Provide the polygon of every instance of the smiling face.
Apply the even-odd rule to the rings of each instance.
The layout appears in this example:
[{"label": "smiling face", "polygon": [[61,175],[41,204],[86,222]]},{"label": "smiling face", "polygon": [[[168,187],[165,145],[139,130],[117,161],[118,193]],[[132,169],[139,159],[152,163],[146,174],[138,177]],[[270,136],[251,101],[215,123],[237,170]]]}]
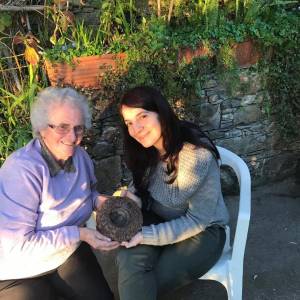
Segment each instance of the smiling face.
[{"label": "smiling face", "polygon": [[40,131],[41,136],[46,145],[49,150],[58,161],[64,161],[68,159],[74,152],[77,145],[79,145],[82,139],[82,134],[75,134],[74,127],[83,125],[84,123],[82,114],[79,108],[76,107],[69,104],[64,104],[62,105],[54,105],[50,108],[49,115],[49,125],[54,125],[54,127],[67,125],[71,128],[69,132],[65,134],[60,134],[56,132],[55,128],[48,127]]},{"label": "smiling face", "polygon": [[121,108],[121,113],[123,117],[125,123],[128,129],[129,135],[146,148],[153,146],[162,154],[164,153],[162,132],[160,123],[158,115],[156,112],[146,110],[142,108],[129,107],[124,104]]}]

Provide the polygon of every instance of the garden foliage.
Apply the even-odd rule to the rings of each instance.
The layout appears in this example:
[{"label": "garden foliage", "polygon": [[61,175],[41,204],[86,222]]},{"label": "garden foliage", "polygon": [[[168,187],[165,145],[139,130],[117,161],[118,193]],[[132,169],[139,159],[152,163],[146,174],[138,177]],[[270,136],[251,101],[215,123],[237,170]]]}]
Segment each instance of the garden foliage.
[{"label": "garden foliage", "polygon": [[[108,72],[102,81],[101,94],[102,98],[117,98],[128,87],[145,84],[160,88],[170,101],[174,102],[180,99],[185,102],[187,107],[194,101],[201,101],[204,83],[211,72],[218,73],[230,92],[238,83],[238,66],[234,56],[233,45],[251,39],[258,44],[261,55],[259,64],[252,67],[262,75],[266,89],[270,92],[271,98],[266,97],[264,105],[269,117],[274,118],[283,137],[293,136],[296,132],[300,109],[299,84],[299,9],[297,1],[271,0],[206,0],[148,1],[120,0],[93,1],[99,8],[99,21],[97,25],[88,25],[87,20],[79,20],[72,12],[72,7],[59,7],[48,0],[43,13],[32,12],[27,15],[23,12],[0,12],[0,70],[2,74],[0,82],[0,164],[13,151],[26,143],[30,137],[29,112],[31,103],[39,89],[49,85],[43,66],[44,59],[72,63],[72,59],[76,56],[100,55],[104,53],[127,52],[126,71]],[[191,63],[177,58],[180,50],[188,47],[195,49],[202,44],[208,49],[206,56],[194,59]]]}]

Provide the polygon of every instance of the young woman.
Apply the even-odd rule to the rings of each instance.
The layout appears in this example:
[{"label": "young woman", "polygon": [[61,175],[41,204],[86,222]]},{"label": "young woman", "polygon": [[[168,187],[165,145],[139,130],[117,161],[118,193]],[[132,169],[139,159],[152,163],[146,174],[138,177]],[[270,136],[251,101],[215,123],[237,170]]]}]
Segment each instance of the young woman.
[{"label": "young woman", "polygon": [[216,262],[221,255],[225,240],[225,233],[224,228],[228,221],[228,213],[222,197],[220,182],[220,173],[218,164],[219,154],[214,144],[196,125],[186,121],[179,120],[166,100],[160,92],[150,87],[137,87],[128,91],[121,100],[120,107],[120,112],[124,122],[124,141],[127,164],[133,175],[133,189],[129,190],[127,196],[134,194],[141,199],[143,212],[146,216],[150,213],[156,215],[158,219],[151,224],[143,226],[141,231],[134,236],[130,241],[122,243],[123,247],[119,251],[117,259],[118,269],[118,287],[121,300],[148,299],[156,299],[158,294],[162,294],[189,283],[207,272]]}]

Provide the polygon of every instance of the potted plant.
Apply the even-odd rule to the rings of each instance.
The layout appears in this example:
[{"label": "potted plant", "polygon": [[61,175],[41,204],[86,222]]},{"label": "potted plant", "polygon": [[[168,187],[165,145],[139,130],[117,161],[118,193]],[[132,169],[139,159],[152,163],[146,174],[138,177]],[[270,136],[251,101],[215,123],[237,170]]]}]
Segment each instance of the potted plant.
[{"label": "potted plant", "polygon": [[[125,37],[132,29],[132,25],[127,22],[124,12],[125,8],[122,6],[120,1],[113,2],[103,1],[102,8],[101,22],[98,28],[89,27],[82,22],[78,22],[74,20],[74,16],[68,11],[54,10],[52,14],[55,26],[53,34],[50,39],[53,46],[44,51],[45,67],[51,85],[70,85],[83,88],[99,88],[103,76],[108,70],[112,71],[123,65],[126,58],[126,46]],[[117,26],[112,26],[117,19]],[[117,9],[117,14],[114,10]]]},{"label": "potted plant", "polygon": [[77,57],[72,59],[71,64],[64,62],[52,62],[48,60],[45,60],[45,66],[50,83],[54,86],[69,85],[76,87],[87,88],[98,88],[101,84],[101,80],[104,75],[107,71],[111,71],[116,70],[118,66],[126,57],[126,53],[112,54],[111,53],[107,54],[86,56]]},{"label": "potted plant", "polygon": [[183,3],[177,4],[178,7],[175,6],[174,18],[172,26],[172,39],[173,43],[178,49],[178,62],[180,63],[184,62],[190,64],[194,58],[210,58],[214,56],[214,51],[212,43],[213,38],[210,33],[212,29],[216,27],[219,16],[219,0],[208,0],[206,1],[195,1],[191,2],[187,1]]},{"label": "potted plant", "polygon": [[179,24],[179,30],[173,35],[176,41],[179,45],[178,58],[179,62],[184,61],[189,64],[194,57],[212,57],[218,54],[223,45],[231,45],[233,58],[239,67],[248,67],[257,62],[259,57],[257,45],[249,38],[246,26],[238,21],[240,12],[238,9],[238,1],[233,1],[221,2],[217,0],[207,0],[187,5],[185,15],[190,16],[185,18],[185,24]]},{"label": "potted plant", "polygon": [[222,55],[223,57],[225,52],[226,54],[227,63],[229,58],[233,61],[229,64],[233,64],[241,68],[247,68],[255,64],[259,61],[260,55],[258,42],[249,33],[248,26],[243,23],[241,24],[236,23],[230,20],[227,20],[214,31],[214,35],[216,36],[215,48],[218,56],[220,56],[219,62],[223,60]]},{"label": "potted plant", "polygon": [[179,49],[178,52],[178,62],[180,63],[183,61],[188,64],[192,62],[194,58],[205,57],[212,57],[213,55],[213,53],[208,43],[202,42],[204,43],[199,43],[195,48],[189,47],[184,47]]},{"label": "potted plant", "polygon": [[[227,8],[227,17],[232,24],[230,32],[234,33],[234,43],[232,43],[232,47],[235,61],[240,68],[249,67],[258,62],[262,55],[260,52],[260,44],[266,44],[266,40],[274,39],[274,26],[272,23],[272,19],[276,14],[276,10],[281,9],[285,6],[290,5],[296,5],[298,1],[284,1],[272,0],[268,1],[254,0],[245,0],[241,1],[229,1],[226,3],[228,7],[223,7],[225,12]],[[270,49],[267,49],[267,55],[270,55]]]},{"label": "potted plant", "polygon": [[243,68],[247,68],[255,64],[259,61],[260,55],[257,43],[254,42],[253,39],[248,39],[242,42],[233,44],[232,49],[233,47],[234,55],[235,59],[239,67]]},{"label": "potted plant", "polygon": [[194,58],[212,58],[214,55],[213,43],[209,36],[202,33],[200,28],[191,28],[191,26],[187,26],[177,30],[173,30],[172,37],[173,43],[178,50],[178,57],[177,59],[179,63],[183,62],[187,64],[191,64]]}]

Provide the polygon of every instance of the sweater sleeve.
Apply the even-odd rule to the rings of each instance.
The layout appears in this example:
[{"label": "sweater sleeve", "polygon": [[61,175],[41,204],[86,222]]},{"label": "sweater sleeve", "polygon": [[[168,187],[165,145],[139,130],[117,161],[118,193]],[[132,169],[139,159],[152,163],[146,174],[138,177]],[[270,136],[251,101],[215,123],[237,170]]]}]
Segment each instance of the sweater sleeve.
[{"label": "sweater sleeve", "polygon": [[64,226],[49,230],[37,230],[36,224],[39,216],[39,209],[42,193],[42,176],[38,176],[30,162],[15,159],[13,163],[9,163],[0,170],[0,253],[3,260],[10,263],[19,261],[20,259],[28,265],[32,262],[32,266],[42,264],[47,268],[54,268],[58,266],[51,266],[51,261],[60,261],[56,257],[63,257],[62,253],[67,249],[71,250],[72,248],[76,249],[79,241],[79,231],[78,226]]},{"label": "sweater sleeve", "polygon": [[143,240],[143,244],[156,245],[163,245],[176,243],[191,237],[199,233],[212,223],[220,196],[221,191],[220,186],[220,181],[219,168],[216,161],[208,150],[203,149],[187,153],[190,155],[181,155],[179,158],[178,185],[179,193],[179,201],[188,203],[188,207],[185,213],[181,216],[166,222],[155,225],[146,226],[142,228]]},{"label": "sweater sleeve", "polygon": [[88,162],[88,166],[91,183],[91,194],[93,206],[93,210],[96,210],[96,205],[98,197],[100,194],[97,190],[97,181],[94,170],[94,165],[92,161],[87,154],[86,157]]},{"label": "sweater sleeve", "polygon": [[96,211],[97,209],[98,196],[100,195],[100,194],[97,189],[97,179],[95,175],[95,170],[93,161],[85,150],[81,147],[78,150],[84,158],[85,166],[88,171],[90,182],[91,191],[92,207],[93,211]]}]

